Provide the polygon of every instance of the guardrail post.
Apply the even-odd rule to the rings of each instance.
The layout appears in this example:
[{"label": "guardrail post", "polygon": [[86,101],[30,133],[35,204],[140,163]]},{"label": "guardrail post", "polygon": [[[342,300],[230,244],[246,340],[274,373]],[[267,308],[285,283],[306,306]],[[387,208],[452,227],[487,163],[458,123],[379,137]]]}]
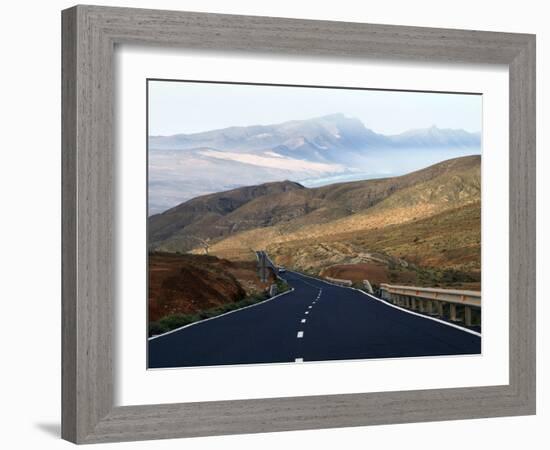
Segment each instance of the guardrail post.
[{"label": "guardrail post", "polygon": [[481,323],[481,293],[476,291],[446,289],[391,285],[382,283],[380,289],[380,295],[385,299],[396,305],[402,306],[411,310],[437,316],[450,321],[461,322],[468,326]]},{"label": "guardrail post", "polygon": [[450,303],[449,305],[450,311],[450,320],[453,321],[457,321],[456,309],[456,305],[454,303]]},{"label": "guardrail post", "polygon": [[465,306],[464,313],[464,317],[465,325],[467,326],[471,326],[472,324],[472,312],[470,307],[469,306]]},{"label": "guardrail post", "polygon": [[425,301],[423,299],[419,299],[418,301],[419,307],[419,312],[424,312],[425,310]]},{"label": "guardrail post", "polygon": [[426,300],[426,307],[425,309],[428,314],[432,314],[433,312],[433,302],[429,300]]}]

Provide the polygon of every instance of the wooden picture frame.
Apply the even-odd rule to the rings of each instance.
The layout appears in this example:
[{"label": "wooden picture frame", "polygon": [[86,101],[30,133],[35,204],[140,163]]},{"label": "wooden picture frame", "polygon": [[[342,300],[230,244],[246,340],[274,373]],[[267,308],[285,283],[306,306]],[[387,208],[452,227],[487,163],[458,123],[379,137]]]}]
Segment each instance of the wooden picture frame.
[{"label": "wooden picture frame", "polygon": [[[534,414],[535,411],[535,41],[534,35],[305,20],[89,6],[76,6],[62,12],[62,152],[63,195],[62,296],[62,438],[77,443],[87,443],[247,433]],[[137,44],[171,47],[333,57],[406,59],[420,61],[504,64],[509,68],[510,183],[509,384],[496,386],[225,401],[114,407],[112,350],[114,301],[113,222],[114,211],[113,55],[116,44]]]}]

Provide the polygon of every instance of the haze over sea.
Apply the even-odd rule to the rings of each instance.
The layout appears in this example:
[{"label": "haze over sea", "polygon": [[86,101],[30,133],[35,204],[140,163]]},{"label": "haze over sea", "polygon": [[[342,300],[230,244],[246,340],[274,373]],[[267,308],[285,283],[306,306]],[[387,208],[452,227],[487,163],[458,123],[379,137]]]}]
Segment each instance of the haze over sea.
[{"label": "haze over sea", "polygon": [[312,86],[308,87],[202,82],[152,80],[148,82],[148,181],[149,214],[158,213],[198,196],[244,186],[291,179],[309,187],[344,181],[400,175],[453,157],[481,153],[482,99],[481,95],[408,91],[385,91],[373,89],[336,89]]},{"label": "haze over sea", "polygon": [[435,126],[425,129],[411,130],[395,135],[383,135],[368,129],[359,119],[338,113],[304,120],[283,122],[279,124],[244,127],[235,127],[198,133],[149,137],[148,169],[149,179],[149,215],[158,213],[198,196],[224,191],[239,187],[283,180],[295,181],[307,187],[314,187],[340,182],[402,175],[456,157],[481,153],[481,133],[472,133],[459,129],[441,129]]}]

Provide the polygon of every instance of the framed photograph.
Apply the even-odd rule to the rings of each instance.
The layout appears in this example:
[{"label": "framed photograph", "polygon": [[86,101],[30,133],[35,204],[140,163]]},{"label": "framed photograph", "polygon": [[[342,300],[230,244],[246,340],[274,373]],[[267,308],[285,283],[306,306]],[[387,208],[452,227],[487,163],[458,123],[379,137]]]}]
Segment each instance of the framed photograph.
[{"label": "framed photograph", "polygon": [[534,35],[87,6],[77,6],[63,11],[63,343],[62,436],[71,442],[86,443],[199,436],[535,414],[535,39]]}]

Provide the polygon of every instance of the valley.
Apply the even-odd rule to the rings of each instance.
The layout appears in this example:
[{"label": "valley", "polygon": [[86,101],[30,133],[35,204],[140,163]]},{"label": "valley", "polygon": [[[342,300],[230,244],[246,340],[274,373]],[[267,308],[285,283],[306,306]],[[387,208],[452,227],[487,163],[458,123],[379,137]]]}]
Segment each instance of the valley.
[{"label": "valley", "polygon": [[260,184],[194,198],[163,213],[149,217],[149,251],[213,256],[233,262],[254,262],[254,250],[265,249],[277,264],[316,276],[342,277],[357,282],[367,278],[376,284],[384,282],[429,286],[455,287],[479,290],[481,282],[481,207],[480,156],[473,156],[451,159],[403,176],[333,184],[316,188],[307,188],[296,182],[286,181]]}]

